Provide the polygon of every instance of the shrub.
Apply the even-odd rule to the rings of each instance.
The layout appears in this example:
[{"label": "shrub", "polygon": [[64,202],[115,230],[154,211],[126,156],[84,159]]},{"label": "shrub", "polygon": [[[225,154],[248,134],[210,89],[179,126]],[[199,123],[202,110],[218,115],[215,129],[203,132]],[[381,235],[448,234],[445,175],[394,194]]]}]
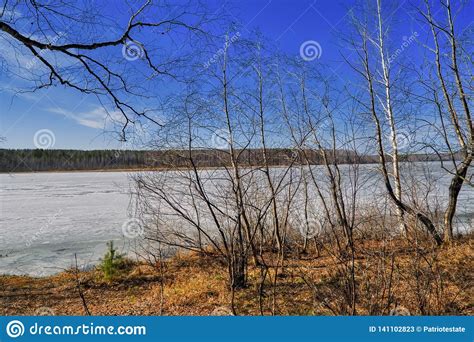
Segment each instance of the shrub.
[{"label": "shrub", "polygon": [[102,272],[105,280],[109,281],[116,277],[122,271],[126,264],[125,259],[123,254],[118,253],[114,246],[113,241],[107,242],[107,251],[103,258],[99,267]]}]

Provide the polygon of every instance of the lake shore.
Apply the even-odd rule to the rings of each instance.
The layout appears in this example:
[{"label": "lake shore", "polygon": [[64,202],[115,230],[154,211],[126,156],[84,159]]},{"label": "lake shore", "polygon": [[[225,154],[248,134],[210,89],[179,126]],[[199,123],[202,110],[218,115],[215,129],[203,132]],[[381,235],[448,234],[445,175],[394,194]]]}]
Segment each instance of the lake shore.
[{"label": "lake shore", "polygon": [[[130,191],[135,186],[129,177],[133,172],[41,172],[29,174],[0,175],[0,189],[3,194],[0,205],[2,209],[2,224],[0,225],[1,255],[9,255],[0,259],[0,273],[11,274],[48,275],[64,270],[74,264],[73,255],[77,254],[79,265],[95,264],[98,259],[103,256],[106,242],[113,240],[121,247],[120,252],[127,253],[130,242],[134,240],[124,236],[123,227],[129,220]],[[360,201],[359,212],[363,213],[362,208],[366,206],[374,206],[383,211],[385,198],[384,191],[380,185],[374,165],[367,164],[360,168],[361,188],[357,191]],[[455,221],[456,226],[455,233],[460,235],[473,229],[474,198],[472,188],[464,187],[460,194],[458,203],[460,203]],[[441,177],[439,165],[431,163],[425,166],[420,164],[421,169],[427,167],[432,173],[437,186],[433,188],[433,196],[429,197],[430,205],[444,205],[447,198],[445,194],[449,186],[449,179]],[[221,181],[223,170],[213,174],[203,174],[214,180],[215,185],[209,184],[209,193]],[[173,179],[178,179],[185,171],[159,175],[169,177],[168,185],[180,190],[179,185],[174,186]],[[302,208],[303,195],[301,192],[294,200],[296,209]],[[318,196],[313,187],[308,194],[317,201]],[[301,214],[296,210],[292,218],[298,218]],[[272,169],[276,178],[281,170]],[[423,177],[424,173],[416,171],[415,175]],[[347,169],[341,165],[341,170],[347,174]],[[325,173],[316,168],[318,175]]]},{"label": "lake shore", "polygon": [[[133,263],[112,280],[105,280],[100,269],[83,272],[67,271],[51,276],[38,278],[26,276],[0,276],[0,294],[3,304],[0,310],[1,315],[85,315],[84,300],[91,315],[223,315],[232,313],[230,306],[232,296],[227,286],[226,266],[217,258],[189,253],[178,255],[156,264]],[[473,243],[472,235],[461,238],[448,247],[426,249],[422,255],[423,260],[430,260],[429,264],[414,268],[415,249],[402,240],[392,241],[387,256],[388,263],[396,252],[393,265],[396,275],[390,278],[392,284],[386,307],[380,312],[387,314],[396,307],[406,308],[412,315],[428,314],[443,315],[474,315],[472,270],[474,266],[472,255]],[[324,304],[324,294],[334,290],[334,271],[339,267],[331,256],[323,251],[319,257],[310,258],[306,255],[289,254],[285,262],[285,267],[278,272],[277,277],[269,277],[262,290],[260,282],[260,268],[249,265],[249,287],[234,292],[234,311],[239,315],[322,315],[333,315],[329,307],[339,305],[337,301]],[[360,249],[356,260],[359,267],[364,267],[370,260],[370,256],[386,250],[386,243],[379,241],[367,241]],[[357,314],[368,315],[375,302],[376,288],[371,288],[367,298],[361,298]],[[437,275],[442,278],[442,283],[430,278],[427,273],[432,268],[438,269]],[[377,272],[368,274],[366,279],[379,280]],[[362,291],[365,278],[357,280]],[[271,261],[275,256],[270,254],[265,257]],[[270,268],[270,275],[276,270]],[[424,293],[423,299],[418,297]],[[276,286],[271,285],[276,280]]]}]

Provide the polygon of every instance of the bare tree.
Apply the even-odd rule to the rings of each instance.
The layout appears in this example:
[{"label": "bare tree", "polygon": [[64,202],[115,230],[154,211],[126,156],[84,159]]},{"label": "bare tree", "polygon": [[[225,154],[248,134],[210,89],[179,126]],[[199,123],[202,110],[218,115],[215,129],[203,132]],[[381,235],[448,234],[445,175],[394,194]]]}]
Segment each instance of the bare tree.
[{"label": "bare tree", "polygon": [[[438,131],[442,134],[446,147],[450,154],[453,170],[449,170],[452,176],[451,182],[449,187],[448,204],[444,214],[444,238],[447,243],[452,242],[454,229],[453,222],[456,211],[459,194],[464,184],[469,183],[468,172],[473,159],[474,149],[474,129],[470,107],[470,101],[473,89],[465,86],[471,76],[463,71],[459,62],[459,55],[463,48],[457,35],[450,0],[440,1],[445,17],[445,24],[438,22],[433,16],[430,3],[425,0],[426,10],[420,12],[431,30],[434,46],[432,50],[434,58],[434,64],[439,84],[440,91],[432,86],[432,100],[439,115],[441,127]],[[444,36],[450,51],[442,51],[441,41]],[[450,125],[445,122],[445,112],[449,113]],[[455,139],[451,139],[450,131],[454,131]],[[442,56],[449,55],[450,62]],[[459,147],[454,147],[456,140]],[[442,93],[440,97],[437,92]],[[426,85],[429,82],[422,82]]]},{"label": "bare tree", "polygon": [[[399,159],[399,152],[397,138],[397,128],[394,111],[392,97],[393,86],[391,82],[390,66],[385,44],[385,38],[386,32],[390,29],[385,27],[382,15],[381,0],[377,0],[377,12],[378,34],[378,41],[372,40],[371,41],[378,49],[380,56],[380,60],[382,72],[382,78],[381,82],[385,91],[385,96],[384,100],[378,96],[387,119],[390,130],[390,135],[392,171],[394,186],[394,194],[400,201],[402,198],[402,190],[400,170]],[[404,222],[404,211],[399,207],[397,207],[397,212],[401,229],[406,233],[407,226]]]},{"label": "bare tree", "polygon": [[[142,119],[148,120],[157,125],[164,124],[158,113],[147,101],[153,94],[147,86],[153,84],[154,79],[176,79],[184,73],[178,71],[178,67],[184,68],[182,63],[185,53],[178,55],[174,53],[171,43],[174,36],[188,33],[194,35],[195,39],[204,34],[203,26],[209,19],[204,10],[190,4],[181,6],[164,3],[156,4],[149,0],[137,7],[127,4],[117,4],[117,10],[124,10],[130,13],[128,22],[124,25],[116,22],[111,13],[105,13],[98,8],[76,6],[75,1],[43,2],[24,0],[20,1],[5,1],[0,9],[0,29],[7,44],[24,57],[30,54],[33,59],[26,65],[18,65],[27,75],[27,79],[33,86],[32,91],[57,86],[63,86],[83,93],[97,96],[107,110],[116,110],[122,116],[120,139],[125,140],[128,125]],[[128,60],[140,60],[139,73],[129,73],[124,66]],[[118,60],[111,57],[111,52],[120,50],[124,58]],[[161,46],[161,52],[157,54],[157,41]],[[146,35],[159,37],[159,39],[149,39]],[[147,40],[146,44],[140,40]],[[185,51],[184,45],[180,48]]]},{"label": "bare tree", "polygon": [[[368,96],[368,104],[366,107],[370,114],[374,123],[377,151],[379,158],[379,163],[386,191],[399,212],[405,214],[410,215],[421,222],[429,233],[431,234],[438,245],[442,244],[442,239],[435,226],[426,214],[408,205],[403,198],[399,197],[392,183],[391,174],[387,166],[387,162],[394,158],[397,158],[395,122],[388,117],[390,124],[392,147],[392,155],[388,158],[384,142],[383,122],[380,114],[380,110],[377,101],[377,96],[375,63],[371,55],[371,45],[374,41],[371,36],[367,13],[365,19],[353,18],[353,23],[357,38],[351,41],[357,53],[357,57],[361,66],[360,68],[348,61],[349,65],[360,75],[362,76],[366,83],[366,89]],[[384,88],[387,100],[390,91],[390,85],[385,77]],[[384,60],[385,53],[380,54],[380,43],[375,43],[380,57]],[[384,30],[380,26],[381,19],[378,15],[379,25],[378,31]],[[394,170],[399,170],[397,166],[399,163],[393,163]],[[398,179],[395,183],[400,185],[398,173]],[[377,14],[381,10],[378,7]],[[386,110],[390,108],[386,107],[382,108]],[[386,65],[384,61],[382,68]],[[376,3],[380,6],[380,2]]]}]

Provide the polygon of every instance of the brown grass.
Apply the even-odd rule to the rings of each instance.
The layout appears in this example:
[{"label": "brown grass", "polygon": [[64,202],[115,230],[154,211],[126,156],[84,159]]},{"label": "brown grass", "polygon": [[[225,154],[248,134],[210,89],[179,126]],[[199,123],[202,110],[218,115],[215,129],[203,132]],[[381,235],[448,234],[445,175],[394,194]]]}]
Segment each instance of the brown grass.
[{"label": "brown grass", "polygon": [[[463,315],[474,315],[473,304],[473,238],[467,237],[456,242],[453,246],[434,249],[425,248],[418,264],[412,247],[403,241],[391,242],[387,248],[387,242],[373,241],[361,243],[357,257],[357,278],[359,293],[357,314],[369,314],[378,306],[378,313],[385,313],[381,309],[389,295],[377,297],[377,284],[387,280],[387,273],[391,268],[391,257],[374,258],[373,255],[383,250],[388,256],[395,253],[390,301],[386,311],[398,305],[408,308],[412,314]],[[166,261],[163,268],[142,264],[134,264],[112,282],[105,282],[99,270],[80,273],[80,279],[89,310],[95,315],[210,315],[217,308],[230,305],[231,297],[227,285],[227,275],[225,266],[213,258],[189,254],[176,256]],[[324,251],[319,258],[303,258],[296,255],[287,257],[284,270],[278,273],[276,289],[271,286],[272,279],[267,279],[262,297],[264,314],[274,313],[280,315],[329,315],[333,314],[321,301],[328,300],[333,307],[339,305],[340,280],[337,272],[340,262]],[[84,310],[77,288],[77,281],[73,272],[63,272],[53,276],[42,278],[35,278],[24,276],[0,276],[1,315],[32,315],[50,312],[59,315],[84,315]],[[260,269],[249,266],[249,287],[235,292],[235,308],[238,315],[260,315],[258,286],[260,277]],[[268,254],[267,259],[274,257]],[[274,276],[272,269],[269,275]]]}]

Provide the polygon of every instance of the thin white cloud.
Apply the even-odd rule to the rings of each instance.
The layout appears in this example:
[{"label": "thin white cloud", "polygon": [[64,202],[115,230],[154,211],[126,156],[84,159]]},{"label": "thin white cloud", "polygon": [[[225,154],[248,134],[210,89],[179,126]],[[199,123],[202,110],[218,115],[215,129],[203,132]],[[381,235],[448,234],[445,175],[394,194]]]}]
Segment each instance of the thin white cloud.
[{"label": "thin white cloud", "polygon": [[[22,78],[29,79],[36,79],[43,74],[49,72],[49,69],[22,44],[4,32],[0,32],[0,51],[2,51],[0,58],[4,60],[9,70]],[[80,62],[65,55],[51,50],[43,49],[45,50],[38,50],[39,55],[44,58],[57,69],[62,69],[72,67],[79,64]],[[44,43],[57,44],[68,36],[63,32],[59,32],[57,36],[49,35],[45,37],[40,37],[35,34],[30,37]]]},{"label": "thin white cloud", "polygon": [[121,114],[117,111],[107,111],[102,107],[99,106],[88,111],[76,112],[71,111],[61,108],[48,108],[47,110],[53,113],[60,114],[68,118],[73,120],[79,124],[90,128],[99,129],[104,129],[109,122],[115,123],[123,121]]}]

